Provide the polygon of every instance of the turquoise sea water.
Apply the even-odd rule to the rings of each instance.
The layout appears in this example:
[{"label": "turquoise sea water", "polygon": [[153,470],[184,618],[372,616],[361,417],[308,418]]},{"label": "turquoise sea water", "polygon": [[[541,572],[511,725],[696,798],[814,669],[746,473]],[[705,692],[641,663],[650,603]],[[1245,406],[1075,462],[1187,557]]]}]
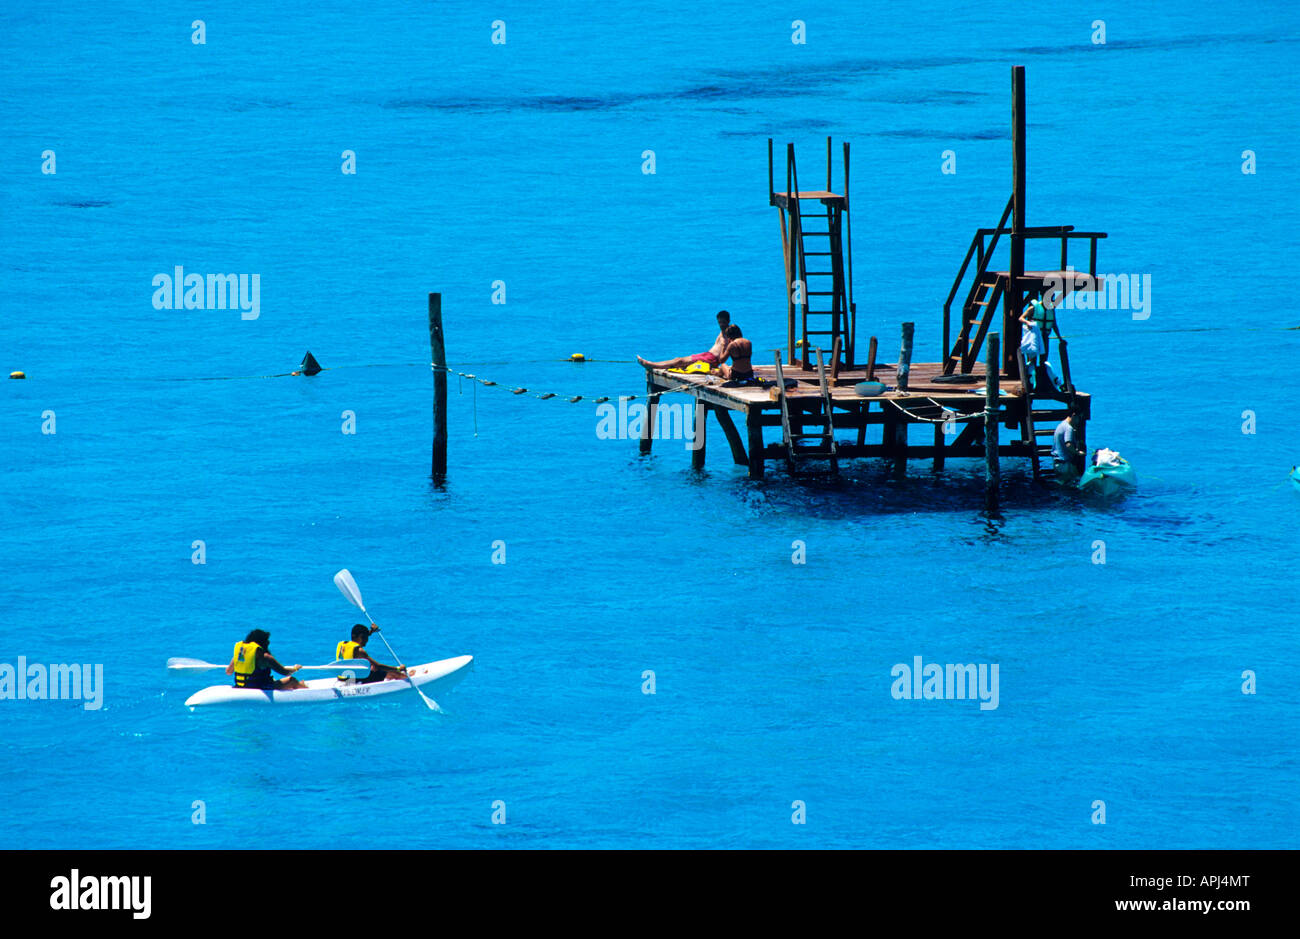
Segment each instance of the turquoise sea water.
[{"label": "turquoise sea water", "polygon": [[[1088,9],[1012,2],[964,5],[716,5],[707,13],[664,6],[351,4],[29,5],[0,12],[1,365],[29,375],[0,385],[0,568],[10,640],[1,661],[103,663],[104,708],[65,701],[0,701],[7,728],[0,778],[2,847],[318,847],[404,845],[422,847],[1295,847],[1298,828],[1295,577],[1299,500],[1286,475],[1300,457],[1289,376],[1300,345],[1287,277],[1296,249],[1299,14],[1293,4],[1219,3],[1211,14],[1136,2]],[[1099,269],[1152,275],[1150,319],[1107,310],[1063,318],[1076,380],[1095,394],[1089,443],[1119,448],[1139,469],[1140,492],[1110,507],[1032,488],[1024,466],[1006,465],[1001,518],[981,514],[982,467],[956,460],[940,476],[918,462],[899,480],[881,463],[849,464],[839,480],[745,479],[715,432],[703,474],[677,441],[639,458],[635,442],[597,439],[595,408],[451,381],[450,482],[431,487],[426,292],[442,291],[450,360],[505,385],[584,396],[642,392],[633,353],[664,357],[706,347],[716,309],[728,307],[762,351],[782,343],[785,309],[776,211],[766,205],[766,137],[795,141],[811,178],[827,134],[853,142],[854,273],[860,337],[876,334],[891,357],[902,319],[917,321],[918,359],[937,360],[941,303],[975,227],[994,225],[1010,188],[1009,65],[1029,71],[1029,223],[1104,230]],[[356,617],[329,581],[348,566],[394,646],[412,662],[473,653],[476,670],[431,716],[416,702],[190,714],[181,704],[204,680],[167,678],[161,664],[172,654],[221,660],[250,627],[269,628],[282,661],[324,661]],[[179,265],[192,272],[260,274],[260,313],[154,309],[152,278]],[[1000,664],[1000,702],[893,700],[891,667],[924,662]],[[290,371],[309,348],[329,370],[311,379],[257,377]],[[790,43],[793,16],[807,21],[807,45]],[[342,150],[356,151],[357,174],[340,173]],[[1107,44],[1092,44],[1093,19],[1106,20]],[[1242,695],[1243,671],[1256,672],[1259,693]]]}]

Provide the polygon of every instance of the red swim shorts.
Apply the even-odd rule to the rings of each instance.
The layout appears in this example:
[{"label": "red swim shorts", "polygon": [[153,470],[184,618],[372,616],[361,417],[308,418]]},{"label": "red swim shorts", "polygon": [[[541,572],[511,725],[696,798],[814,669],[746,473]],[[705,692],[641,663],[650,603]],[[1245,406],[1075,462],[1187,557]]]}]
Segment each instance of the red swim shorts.
[{"label": "red swim shorts", "polygon": [[688,362],[696,362],[700,361],[705,362],[711,365],[715,365],[719,364],[716,356],[710,352],[693,355],[688,358]]}]

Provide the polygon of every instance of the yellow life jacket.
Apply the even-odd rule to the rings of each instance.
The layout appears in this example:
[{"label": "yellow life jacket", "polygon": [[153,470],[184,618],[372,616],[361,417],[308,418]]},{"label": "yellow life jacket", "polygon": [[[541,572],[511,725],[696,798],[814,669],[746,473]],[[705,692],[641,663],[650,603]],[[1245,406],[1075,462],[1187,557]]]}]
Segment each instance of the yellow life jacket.
[{"label": "yellow life jacket", "polygon": [[236,687],[243,687],[256,672],[269,672],[269,666],[258,667],[257,653],[260,648],[259,644],[255,642],[237,642],[234,646],[233,654],[235,681]]},{"label": "yellow life jacket", "polygon": [[354,652],[362,646],[354,641],[342,641],[337,644],[335,658],[339,660],[359,658]]}]

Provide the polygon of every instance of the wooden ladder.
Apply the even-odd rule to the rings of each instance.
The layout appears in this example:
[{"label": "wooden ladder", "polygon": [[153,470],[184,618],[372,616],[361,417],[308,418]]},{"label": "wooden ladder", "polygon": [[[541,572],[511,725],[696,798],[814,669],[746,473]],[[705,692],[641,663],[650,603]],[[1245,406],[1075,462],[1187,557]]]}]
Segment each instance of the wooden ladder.
[{"label": "wooden ladder", "polygon": [[[963,308],[962,327],[945,364],[945,374],[951,374],[954,369],[959,368],[962,374],[969,374],[993,322],[999,313],[999,304],[1004,293],[1005,279],[987,271],[977,279],[972,293]],[[976,333],[972,339],[972,330]]]},{"label": "wooden ladder", "polygon": [[822,350],[819,346],[816,350],[816,360],[821,400],[820,431],[813,433],[802,433],[802,425],[799,433],[793,432],[790,420],[790,410],[785,388],[785,382],[780,350],[774,350],[777,382],[781,407],[783,442],[787,451],[787,464],[792,474],[796,473],[800,461],[815,460],[829,460],[833,472],[838,472],[838,453],[834,433],[832,401]]},{"label": "wooden ladder", "polygon": [[[833,346],[846,352],[846,366],[852,367],[854,352],[853,333],[855,308],[852,300],[850,231],[847,194],[831,192],[831,153],[829,137],[827,147],[827,186],[826,190],[800,191],[793,145],[787,145],[787,187],[785,192],[769,191],[769,202],[781,210],[782,247],[785,260],[791,339],[797,331],[800,341],[797,360],[804,370],[811,370],[810,356],[816,337],[830,337]],[[772,152],[769,139],[769,186],[771,190]],[[804,203],[816,204],[812,211],[804,211]]]}]

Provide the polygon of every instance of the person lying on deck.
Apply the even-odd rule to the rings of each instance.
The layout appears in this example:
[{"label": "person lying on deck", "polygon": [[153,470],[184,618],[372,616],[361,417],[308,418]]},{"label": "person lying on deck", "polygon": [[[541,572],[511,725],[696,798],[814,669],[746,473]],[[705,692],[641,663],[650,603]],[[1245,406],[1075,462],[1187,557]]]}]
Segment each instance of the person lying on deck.
[{"label": "person lying on deck", "polygon": [[709,352],[701,353],[689,356],[675,358],[658,362],[652,362],[637,355],[637,362],[647,369],[659,369],[684,368],[695,362],[704,362],[713,367],[720,365],[724,358],[723,353],[727,345],[726,331],[730,324],[730,315],[728,311],[722,309],[716,316],[719,329],[719,333]]},{"label": "person lying on deck", "polygon": [[355,624],[351,631],[351,640],[338,642],[335,652],[335,658],[340,660],[355,659],[368,661],[370,665],[370,674],[359,683],[370,683],[390,679],[403,679],[408,677],[404,667],[383,665],[374,660],[363,648],[371,635],[378,630],[377,626],[368,628],[362,624]]},{"label": "person lying on deck", "polygon": [[740,328],[733,324],[726,329],[725,334],[728,341],[720,358],[724,361],[730,357],[732,364],[728,366],[724,364],[719,366],[719,371],[725,379],[736,381],[751,380],[755,377],[751,364],[752,346],[750,340],[744,339]]}]

